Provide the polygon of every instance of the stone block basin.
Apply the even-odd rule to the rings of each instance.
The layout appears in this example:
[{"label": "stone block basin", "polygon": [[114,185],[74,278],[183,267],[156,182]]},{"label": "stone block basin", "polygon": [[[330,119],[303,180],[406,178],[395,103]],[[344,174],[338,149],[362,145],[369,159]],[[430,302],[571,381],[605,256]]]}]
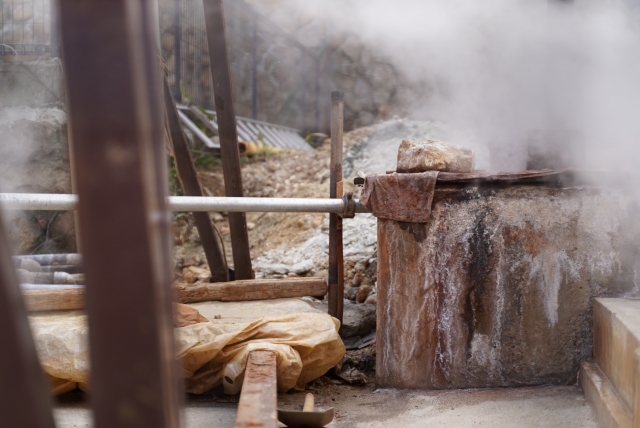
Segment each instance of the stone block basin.
[{"label": "stone block basin", "polygon": [[433,389],[520,386],[547,384],[575,384],[581,361],[593,358],[592,310],[594,297],[640,298],[640,226],[637,203],[621,190],[588,186],[561,188],[542,185],[495,185],[468,187],[445,185],[436,188],[430,222],[421,224],[378,219],[378,290],[376,387]]}]

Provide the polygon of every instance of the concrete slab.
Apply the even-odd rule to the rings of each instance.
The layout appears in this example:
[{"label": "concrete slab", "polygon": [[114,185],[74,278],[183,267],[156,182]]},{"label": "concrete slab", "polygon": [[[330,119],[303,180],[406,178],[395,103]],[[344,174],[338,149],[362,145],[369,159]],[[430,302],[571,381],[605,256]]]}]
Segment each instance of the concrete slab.
[{"label": "concrete slab", "polygon": [[634,382],[637,376],[635,365],[634,353],[640,346],[640,300],[619,299],[611,298],[600,298],[594,300],[594,352],[595,362],[610,381],[627,408],[632,409],[634,400]]},{"label": "concrete slab", "polygon": [[613,386],[595,362],[582,362],[581,366],[579,380],[587,400],[592,406],[595,412],[596,416],[602,427],[609,428],[631,428],[633,425],[631,412],[625,405],[616,392]]},{"label": "concrete slab", "polygon": [[[598,424],[580,389],[576,386],[564,386],[517,388],[434,391],[382,390],[374,391],[372,387],[332,386],[313,390],[321,400],[334,406],[339,417],[328,427],[372,428],[394,426],[412,428],[435,426],[439,428],[488,427],[525,428],[529,427],[546,428],[597,428]],[[187,403],[183,426],[187,428],[233,427],[237,404],[216,402],[210,399],[200,399]],[[56,410],[57,428],[91,428],[90,413],[85,404],[60,404]],[[279,395],[279,404],[302,403],[305,393]]]}]

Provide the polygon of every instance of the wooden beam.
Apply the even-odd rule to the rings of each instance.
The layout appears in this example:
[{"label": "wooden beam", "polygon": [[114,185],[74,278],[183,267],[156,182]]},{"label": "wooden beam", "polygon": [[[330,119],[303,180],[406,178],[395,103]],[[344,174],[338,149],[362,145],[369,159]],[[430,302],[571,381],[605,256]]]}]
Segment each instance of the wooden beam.
[{"label": "wooden beam", "polygon": [[[238,142],[237,126],[233,102],[232,86],[227,48],[223,7],[222,0],[203,0],[215,103],[220,142],[222,163],[226,196],[231,197],[243,197],[243,191]],[[245,213],[229,213],[228,216],[232,246],[235,275],[235,279],[252,279],[253,275]]]},{"label": "wooden beam", "polygon": [[27,310],[31,312],[41,311],[64,310],[70,310],[83,309],[85,306],[84,289],[73,289],[43,290],[29,290],[23,291],[23,296]]},{"label": "wooden beam", "polygon": [[[327,283],[321,278],[287,278],[275,280],[270,279],[252,280],[244,280],[229,282],[193,285],[187,284],[179,284],[175,285],[178,303],[194,303],[206,301],[244,301],[302,297],[306,296],[321,297],[327,293]],[[28,311],[76,310],[84,308],[84,289],[31,290],[23,291],[24,300]]]},{"label": "wooden beam", "polygon": [[179,409],[182,396],[175,355],[170,287],[172,261],[169,243],[169,213],[166,206],[168,176],[166,172],[166,153],[163,140],[162,83],[153,28],[158,24],[152,20],[150,0],[133,1],[119,0],[59,0],[59,6],[67,92],[70,136],[73,140],[73,160],[77,178],[79,223],[87,286],[86,301],[88,316],[93,415],[95,428],[171,428],[179,426]]},{"label": "wooden beam", "polygon": [[323,296],[327,290],[326,282],[321,278],[287,278],[276,280],[267,279],[255,280],[242,280],[219,284],[204,284],[193,286],[180,285],[177,289],[178,301],[182,303],[192,303],[206,301],[234,301],[263,300],[310,296],[318,297]]},{"label": "wooden beam", "polygon": [[[171,89],[165,76],[164,81],[165,113],[167,130],[172,147],[179,180],[185,196],[204,196],[198,179],[197,174],[184,132],[181,125],[176,105],[171,94]],[[208,212],[192,212],[213,280],[211,281],[220,282],[228,281],[228,269]]]},{"label": "wooden beam", "polygon": [[248,358],[236,419],[235,428],[275,428],[277,424],[277,401],[276,354],[272,351],[252,351]]}]

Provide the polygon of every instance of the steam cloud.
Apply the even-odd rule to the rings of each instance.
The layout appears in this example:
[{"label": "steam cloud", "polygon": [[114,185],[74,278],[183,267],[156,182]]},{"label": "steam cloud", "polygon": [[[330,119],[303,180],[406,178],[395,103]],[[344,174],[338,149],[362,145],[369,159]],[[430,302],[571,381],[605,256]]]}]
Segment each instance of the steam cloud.
[{"label": "steam cloud", "polygon": [[567,163],[584,168],[636,170],[640,160],[640,14],[637,2],[581,0],[570,3],[542,0],[327,0],[320,2],[290,0],[307,9],[318,19],[326,19],[327,25],[355,32],[370,46],[389,57],[395,66],[415,84],[428,89],[426,96],[409,106],[410,118],[444,121],[454,129],[453,141],[482,151],[482,147],[492,147],[492,169],[519,170],[526,168],[526,152],[529,146],[545,147],[566,158]]}]

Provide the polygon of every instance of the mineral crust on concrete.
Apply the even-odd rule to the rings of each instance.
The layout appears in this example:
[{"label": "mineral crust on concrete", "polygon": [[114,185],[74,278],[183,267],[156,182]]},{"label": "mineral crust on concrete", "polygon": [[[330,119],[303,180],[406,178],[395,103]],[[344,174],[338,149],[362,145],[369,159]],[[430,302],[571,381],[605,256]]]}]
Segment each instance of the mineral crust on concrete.
[{"label": "mineral crust on concrete", "polygon": [[560,188],[519,185],[508,187],[461,188],[447,187],[436,189],[430,223],[403,223],[378,219],[378,311],[376,383],[378,387],[441,388],[493,387],[547,384],[575,384],[580,362],[592,358],[592,300],[598,296],[638,298],[640,293],[636,280],[640,248],[640,225],[636,220],[637,205],[620,190],[588,187]]}]

